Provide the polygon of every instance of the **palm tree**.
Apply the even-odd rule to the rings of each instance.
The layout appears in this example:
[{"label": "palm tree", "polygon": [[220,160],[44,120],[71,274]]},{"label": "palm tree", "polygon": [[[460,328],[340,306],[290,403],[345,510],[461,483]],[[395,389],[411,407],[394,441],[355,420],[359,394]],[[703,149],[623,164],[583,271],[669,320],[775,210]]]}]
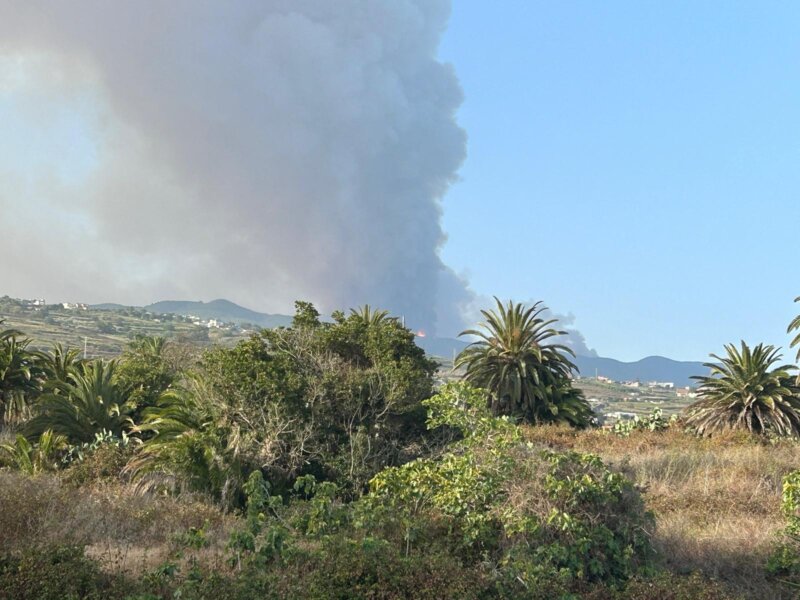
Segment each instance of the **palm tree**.
[{"label": "palm tree", "polygon": [[389,319],[397,319],[394,317],[389,317],[389,312],[385,310],[377,310],[373,309],[367,304],[358,309],[350,309],[351,315],[359,317],[367,327],[372,327],[380,325],[385,321]]},{"label": "palm tree", "polygon": [[578,426],[586,426],[591,420],[592,412],[582,393],[570,385],[571,372],[578,369],[569,359],[575,354],[569,347],[548,341],[567,333],[551,327],[557,320],[544,318],[547,308],[538,302],[529,307],[511,301],[505,306],[495,297],[497,309],[481,311],[485,319],[480,329],[463,331],[460,335],[471,335],[480,338],[462,351],[455,361],[455,368],[465,367],[464,378],[474,386],[485,389],[488,393],[488,403],[494,414],[515,415],[530,423],[563,422]]},{"label": "palm tree", "polygon": [[127,390],[115,380],[116,361],[106,362],[99,360],[84,365],[81,371],[69,373],[65,382],[61,382],[55,389],[41,396],[36,405],[36,415],[24,426],[23,431],[28,439],[35,439],[51,428],[55,434],[64,436],[72,443],[93,442],[97,433],[107,431],[119,437],[133,425],[129,417],[130,407],[126,404]]},{"label": "palm tree", "polygon": [[[791,347],[800,346],[800,315],[799,315],[793,319],[788,328],[787,333],[790,333],[796,331],[798,332],[791,342],[789,347]],[[799,347],[796,356],[796,360],[800,361],[800,347]],[[795,298],[795,302],[800,302],[800,297]]]},{"label": "palm tree", "polygon": [[46,380],[46,386],[52,390],[59,385],[68,382],[69,376],[80,372],[84,362],[80,357],[80,350],[76,348],[65,347],[60,343],[54,343],[50,352],[41,352],[37,353],[40,365]]},{"label": "palm tree", "polygon": [[27,349],[31,340],[26,338],[20,331],[13,329],[0,330],[0,425],[17,423],[28,417],[30,401],[40,392],[40,373],[36,355]]},{"label": "palm tree", "polygon": [[699,435],[708,435],[727,429],[743,429],[760,434],[771,432],[781,435],[798,435],[800,431],[800,401],[790,373],[796,368],[790,365],[773,367],[781,358],[779,351],[770,345],[759,344],[752,349],[742,340],[740,349],[731,344],[725,346],[727,356],[710,355],[719,363],[705,363],[712,373],[708,376],[698,376],[700,399],[687,408],[687,424],[695,428]]},{"label": "palm tree", "polygon": [[137,354],[153,357],[161,357],[167,345],[167,341],[165,337],[161,336],[155,336],[139,335],[129,344],[128,351],[129,354]]},{"label": "palm tree", "polygon": [[164,337],[139,335],[131,341],[122,356],[116,372],[117,381],[128,388],[129,392],[128,402],[133,408],[132,416],[136,422],[140,422],[140,418],[145,408],[155,405],[160,395],[170,387],[177,380],[177,371],[168,364],[166,351],[170,346]]},{"label": "palm tree", "polygon": [[141,491],[148,491],[166,485],[206,493],[220,500],[224,507],[231,505],[243,481],[242,447],[249,435],[242,435],[243,423],[240,414],[231,404],[220,398],[202,376],[196,375],[189,378],[182,387],[171,389],[163,393],[157,406],[145,410],[144,423],[135,430],[151,434],[137,455],[131,460],[126,469]]},{"label": "palm tree", "polygon": [[67,440],[64,436],[56,435],[50,430],[44,432],[36,443],[32,445],[22,434],[17,434],[15,444],[6,444],[0,445],[0,450],[10,458],[18,469],[27,474],[33,475],[46,470],[52,471],[57,470],[59,454],[68,447]]}]

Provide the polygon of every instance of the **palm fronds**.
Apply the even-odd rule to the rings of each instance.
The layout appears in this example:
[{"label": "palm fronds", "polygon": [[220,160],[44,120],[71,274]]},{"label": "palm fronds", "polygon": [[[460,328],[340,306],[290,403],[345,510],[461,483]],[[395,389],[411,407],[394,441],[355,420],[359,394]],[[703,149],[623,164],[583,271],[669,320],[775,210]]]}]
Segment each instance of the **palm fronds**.
[{"label": "palm fronds", "polygon": [[469,345],[456,359],[455,368],[465,368],[465,379],[473,385],[489,392],[488,402],[494,413],[516,415],[529,422],[565,422],[581,426],[587,425],[591,417],[591,409],[579,391],[572,388],[569,381],[572,371],[578,369],[570,359],[574,354],[570,347],[550,341],[566,333],[553,327],[557,320],[544,318],[547,308],[538,302],[529,307],[511,301],[506,306],[495,297],[497,309],[481,311],[485,319],[478,329],[467,330],[459,334],[475,336],[478,340]]},{"label": "palm fronds", "polygon": [[687,423],[703,436],[727,429],[741,429],[760,434],[771,432],[778,435],[800,435],[800,400],[791,374],[796,368],[791,365],[774,366],[781,358],[779,351],[770,345],[759,344],[751,349],[743,340],[739,349],[733,344],[725,345],[726,357],[710,355],[719,362],[704,364],[712,371],[709,376],[695,377],[700,383],[699,389],[700,399],[687,409]]},{"label": "palm fronds", "polygon": [[[796,335],[790,343],[790,347],[800,346],[800,315],[797,315],[791,322],[787,330],[787,333],[791,333],[797,331]],[[796,358],[797,361],[800,361],[800,347],[798,347]],[[795,302],[800,302],[800,297],[795,298]]]},{"label": "palm fronds", "polygon": [[13,462],[18,469],[30,475],[34,475],[42,471],[55,471],[58,467],[59,453],[67,448],[67,439],[63,436],[54,434],[52,430],[47,430],[40,437],[38,441],[32,444],[22,434],[17,434],[14,444],[0,444],[0,452],[7,455]]},{"label": "palm fronds", "polygon": [[126,390],[115,381],[116,362],[95,361],[84,366],[81,371],[69,373],[66,381],[59,383],[56,388],[39,398],[36,408],[36,415],[23,427],[23,433],[30,439],[38,438],[48,429],[66,437],[73,443],[91,442],[97,432],[106,430],[119,437],[133,425],[129,417],[129,408],[126,403],[127,395]]},{"label": "palm fronds", "polygon": [[232,406],[220,398],[212,388],[199,376],[190,377],[183,387],[171,389],[162,394],[157,405],[145,411],[144,423],[136,430],[152,434],[126,469],[141,492],[166,487],[206,493],[229,505],[242,481],[241,447],[242,435]]}]

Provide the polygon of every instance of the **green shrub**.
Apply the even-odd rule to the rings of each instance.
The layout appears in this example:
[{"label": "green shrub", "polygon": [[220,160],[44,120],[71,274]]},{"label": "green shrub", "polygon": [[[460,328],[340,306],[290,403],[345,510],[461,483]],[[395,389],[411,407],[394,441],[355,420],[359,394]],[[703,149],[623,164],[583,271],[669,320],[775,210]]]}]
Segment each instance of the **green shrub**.
[{"label": "green shrub", "polygon": [[447,384],[440,394],[427,401],[430,427],[444,425],[460,429],[464,439],[450,447],[450,451],[436,459],[422,459],[380,472],[371,482],[371,493],[359,503],[360,518],[364,525],[402,542],[406,556],[442,535],[467,558],[490,560],[495,566],[503,594],[527,594],[546,583],[564,587],[580,580],[618,582],[633,576],[651,557],[650,535],[654,518],[646,512],[638,491],[625,477],[608,469],[596,455],[573,452],[556,453],[522,443],[517,427],[506,419],[492,417],[484,406],[482,394],[463,384]]},{"label": "green shrub", "polygon": [[791,586],[800,588],[800,469],[790,473],[783,478],[782,493],[782,510],[787,520],[787,525],[780,535],[780,539],[775,551],[769,559],[767,565],[768,572],[778,576]]},{"label": "green shrub", "polygon": [[106,479],[118,479],[132,454],[133,448],[129,446],[115,443],[103,443],[93,448],[83,451],[80,459],[74,459],[64,473],[64,477],[67,482],[77,485],[81,485]]},{"label": "green shrub", "polygon": [[28,550],[17,556],[8,555],[0,559],[0,600],[98,600],[121,596],[123,584],[104,575],[99,568],[98,564],[85,556],[83,546],[54,546],[42,549]]},{"label": "green shrub", "polygon": [[448,598],[465,600],[482,597],[487,589],[486,582],[478,569],[463,565],[455,556],[433,548],[407,557],[393,545],[373,538],[351,539],[340,535],[326,539],[318,550],[294,557],[292,561],[276,574],[270,585],[276,598],[340,599],[380,598],[385,599],[415,598],[435,600]]},{"label": "green shrub", "polygon": [[406,557],[391,544],[372,538],[352,538],[342,534],[324,538],[320,543],[300,551],[295,551],[283,562],[258,566],[251,562],[234,575],[204,574],[192,580],[185,580],[170,590],[169,586],[152,589],[162,594],[171,592],[182,599],[247,600],[254,598],[277,600],[292,598],[312,600],[402,599],[413,598],[422,600],[457,599],[467,600],[488,597],[490,591],[480,570],[462,564],[457,557],[443,551],[428,549],[424,552]]},{"label": "green shrub", "polygon": [[656,406],[651,415],[641,418],[636,414],[633,419],[618,420],[614,425],[612,431],[616,434],[625,437],[629,436],[633,431],[661,431],[667,429],[677,421],[677,415],[673,415],[668,419],[664,419],[662,409]]}]

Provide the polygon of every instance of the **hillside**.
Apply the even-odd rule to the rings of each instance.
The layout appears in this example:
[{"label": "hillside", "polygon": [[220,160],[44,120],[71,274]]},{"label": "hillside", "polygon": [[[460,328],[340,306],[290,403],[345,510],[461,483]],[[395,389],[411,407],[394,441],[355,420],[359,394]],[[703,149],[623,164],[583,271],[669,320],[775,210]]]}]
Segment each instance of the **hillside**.
[{"label": "hillside", "polygon": [[169,314],[155,315],[141,308],[108,305],[66,308],[61,304],[50,304],[35,306],[29,301],[15,299],[7,297],[0,297],[0,321],[4,321],[3,326],[20,330],[33,339],[33,349],[47,349],[54,343],[85,349],[88,357],[113,358],[120,354],[131,339],[137,335],[156,335],[200,345],[214,343],[233,344],[248,333],[234,326],[210,328],[182,316]]},{"label": "hillside", "polygon": [[[586,377],[604,376],[615,381],[647,381],[673,382],[677,388],[697,385],[690,376],[707,374],[708,370],[701,362],[678,361],[658,356],[650,356],[634,362],[624,362],[610,358],[578,356],[573,361],[578,366],[581,376]],[[417,339],[417,344],[430,354],[450,361],[467,346],[467,342],[458,339],[448,338],[427,337]]]},{"label": "hillside", "polygon": [[[5,318],[9,324],[27,331],[45,342],[60,341],[82,346],[85,337],[93,344],[98,355],[111,355],[120,350],[131,336],[137,333],[159,334],[169,337],[180,334],[203,338],[201,329],[186,319],[189,315],[204,320],[215,319],[226,323],[247,324],[268,328],[290,325],[292,317],[287,315],[262,313],[244,307],[223,298],[208,302],[196,301],[160,301],[141,308],[111,303],[97,304],[80,311],[65,309],[59,304],[49,305],[43,309],[24,308],[24,301],[7,298],[0,299],[0,318]],[[707,370],[701,362],[682,362],[654,355],[634,362],[623,362],[611,358],[578,356],[575,361],[583,377],[603,376],[616,381],[658,381],[673,382],[677,388],[696,385],[690,376],[706,374]],[[449,362],[468,345],[461,339],[428,336],[416,338],[416,343],[432,356],[439,357]],[[229,327],[227,333],[211,331],[211,339],[234,336],[239,333]]]},{"label": "hillside", "polygon": [[684,362],[658,356],[652,356],[633,362],[623,362],[611,358],[578,356],[575,360],[582,376],[587,377],[603,376],[616,381],[636,381],[647,382],[651,381],[672,382],[678,387],[696,386],[696,382],[690,377],[708,374],[708,368],[699,362]]},{"label": "hillside", "polygon": [[428,336],[426,337],[417,337],[416,341],[417,345],[424,349],[429,355],[446,359],[451,360],[469,344],[461,340],[450,338],[443,338]]},{"label": "hillside", "polygon": [[292,317],[287,315],[260,313],[243,307],[224,299],[218,299],[206,303],[201,301],[161,301],[145,306],[145,310],[158,314],[174,314],[186,316],[194,316],[204,319],[215,319],[220,321],[238,323],[248,323],[267,328],[291,325]]}]

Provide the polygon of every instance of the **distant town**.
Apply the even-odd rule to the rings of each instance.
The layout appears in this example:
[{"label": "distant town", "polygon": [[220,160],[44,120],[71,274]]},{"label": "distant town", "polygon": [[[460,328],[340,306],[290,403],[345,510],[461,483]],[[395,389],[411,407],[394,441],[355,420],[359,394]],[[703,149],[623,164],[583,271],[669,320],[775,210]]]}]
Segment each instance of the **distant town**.
[{"label": "distant town", "polygon": [[601,424],[611,424],[616,421],[631,419],[648,415],[658,406],[667,417],[678,413],[698,396],[694,387],[677,387],[673,381],[617,381],[599,374],[593,377],[575,377],[575,385],[583,390],[589,402],[596,413]]}]

